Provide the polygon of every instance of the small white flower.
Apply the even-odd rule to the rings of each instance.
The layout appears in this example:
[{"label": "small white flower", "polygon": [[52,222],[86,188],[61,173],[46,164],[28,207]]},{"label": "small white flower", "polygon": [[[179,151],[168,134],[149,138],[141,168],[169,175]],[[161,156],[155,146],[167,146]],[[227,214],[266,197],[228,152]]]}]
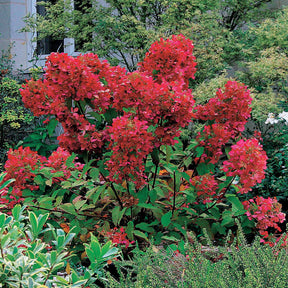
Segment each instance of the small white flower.
[{"label": "small white flower", "polygon": [[288,112],[283,111],[283,112],[278,115],[279,118],[285,120],[287,123],[288,121]]},{"label": "small white flower", "polygon": [[271,124],[272,125],[278,123],[278,121],[279,120],[275,119],[274,113],[269,113],[268,116],[267,121],[266,119],[265,124]]}]

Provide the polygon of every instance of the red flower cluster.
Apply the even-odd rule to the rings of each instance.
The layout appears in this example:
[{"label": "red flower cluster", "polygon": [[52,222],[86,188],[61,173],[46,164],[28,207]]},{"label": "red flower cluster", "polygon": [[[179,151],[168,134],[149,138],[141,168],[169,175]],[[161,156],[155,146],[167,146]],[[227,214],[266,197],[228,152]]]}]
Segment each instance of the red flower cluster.
[{"label": "red flower cluster", "polygon": [[238,134],[243,131],[248,118],[250,117],[251,109],[250,105],[252,100],[249,91],[246,86],[242,84],[235,81],[228,81],[225,86],[224,92],[220,89],[216,92],[216,97],[210,99],[208,103],[204,105],[199,105],[195,107],[196,113],[196,118],[202,120],[211,120],[222,125],[232,132],[233,136]]},{"label": "red flower cluster", "polygon": [[4,167],[7,174],[4,179],[4,181],[15,178],[15,182],[9,185],[13,186],[13,195],[20,196],[22,195],[22,190],[29,189],[33,191],[39,188],[33,181],[42,163],[47,158],[38,155],[38,153],[31,150],[29,146],[24,148],[21,146],[18,150],[14,150],[10,149],[8,153],[8,159],[6,162]]},{"label": "red flower cluster", "polygon": [[21,93],[24,103],[36,116],[45,115],[55,115],[57,119],[62,125],[64,129],[64,135],[59,137],[60,145],[67,150],[78,152],[82,150],[96,150],[103,145],[100,133],[96,132],[95,124],[93,126],[85,114],[89,111],[80,111],[76,108],[72,107],[73,103],[87,100],[90,106],[90,111],[94,110],[99,113],[104,113],[111,103],[111,94],[110,87],[114,89],[117,84],[110,83],[108,86],[103,84],[104,80],[107,82],[106,78],[111,81],[116,81],[125,74],[125,70],[121,68],[111,68],[107,62],[99,60],[97,55],[89,54],[73,58],[64,53],[60,54],[56,53],[52,53],[48,58],[46,65],[45,79],[32,80],[22,87]]},{"label": "red flower cluster", "polygon": [[74,167],[67,167],[66,163],[67,159],[72,155],[69,152],[60,147],[58,147],[58,149],[51,154],[48,158],[47,161],[42,168],[46,167],[50,167],[54,169],[50,171],[53,174],[60,171],[63,172],[64,177],[53,177],[53,181],[56,182],[60,182],[70,178],[71,174],[71,172],[77,170],[81,172],[84,166],[85,165],[78,162],[73,161]]},{"label": "red flower cluster", "polygon": [[246,193],[252,190],[251,188],[262,181],[265,177],[266,162],[268,158],[265,151],[262,148],[262,147],[256,139],[250,139],[246,140],[246,141],[242,139],[234,145],[229,153],[230,159],[223,162],[223,170],[227,176],[240,176],[239,182],[241,186],[239,193]]},{"label": "red flower cluster", "polygon": [[278,203],[276,198],[270,198],[270,197],[266,199],[258,196],[253,199],[251,199],[242,203],[245,209],[247,210],[246,214],[249,220],[255,219],[257,221],[256,228],[258,228],[260,233],[264,238],[268,237],[268,232],[266,231],[270,226],[281,232],[281,230],[277,223],[283,223],[285,220],[285,214],[281,212],[282,204]]},{"label": "red flower cluster", "polygon": [[213,175],[209,173],[206,174],[197,176],[196,176],[191,179],[190,178],[190,182],[195,188],[195,190],[199,199],[205,204],[213,201],[210,199],[215,195],[218,188],[218,184]]},{"label": "red flower cluster", "polygon": [[195,58],[192,53],[194,46],[191,40],[186,38],[182,34],[178,35],[173,35],[171,39],[164,40],[162,37],[159,41],[154,43],[146,54],[144,60],[138,64],[140,72],[145,72],[149,75],[154,77],[159,84],[163,81],[172,82],[176,81],[183,84],[185,89],[188,88],[189,83],[189,79],[194,79],[194,75],[196,71],[196,65]]},{"label": "red flower cluster", "polygon": [[205,152],[201,157],[201,162],[203,162],[207,159],[210,163],[215,164],[219,161],[220,157],[223,153],[222,152],[222,148],[231,138],[232,134],[228,129],[228,128],[218,123],[213,124],[205,126],[202,132],[201,133],[199,132],[196,138],[200,146],[204,147],[205,148]]},{"label": "red flower cluster", "polygon": [[[57,151],[53,152],[49,158],[38,155],[38,153],[33,151],[28,147],[23,148],[22,145],[18,150],[14,150],[10,149],[8,153],[8,159],[4,167],[7,174],[4,179],[4,182],[10,179],[16,179],[9,186],[13,188],[11,194],[9,197],[8,201],[11,205],[11,200],[18,203],[24,189],[28,189],[32,191],[39,189],[39,186],[35,184],[34,179],[38,173],[40,173],[42,169],[49,167],[54,168],[50,171],[53,174],[60,171],[65,175],[62,177],[54,177],[53,180],[54,182],[58,182],[62,180],[67,179],[71,176],[71,171],[76,170],[81,171],[83,167],[81,163],[74,162],[74,168],[68,167],[66,165],[66,159],[72,155],[61,148],[58,148]],[[7,189],[1,192],[1,196],[0,203],[7,203],[8,191]]]},{"label": "red flower cluster", "polygon": [[202,156],[201,161],[209,160],[213,164],[217,163],[222,153],[223,146],[232,138],[234,138],[240,134],[243,130],[248,118],[250,117],[251,108],[249,106],[252,100],[249,91],[244,85],[233,81],[228,81],[225,87],[224,93],[220,88],[216,93],[216,97],[210,99],[208,103],[204,105],[198,105],[195,109],[195,115],[197,119],[206,121],[208,120],[213,121],[213,125],[207,125],[202,132],[197,137],[200,146],[205,147],[206,151],[205,152],[206,154]]},{"label": "red flower cluster", "polygon": [[125,245],[126,250],[130,245],[134,243],[134,241],[129,241],[129,239],[127,239],[127,233],[125,233],[125,230],[122,226],[118,231],[118,228],[114,227],[114,229],[111,229],[111,230],[104,233],[107,238],[112,241],[112,243],[116,244],[118,246]]},{"label": "red flower cluster", "polygon": [[153,149],[152,141],[154,140],[151,133],[147,132],[147,121],[141,121],[136,118],[130,119],[128,114],[122,117],[115,118],[111,127],[109,127],[108,131],[110,135],[111,141],[109,148],[111,149],[113,153],[110,159],[106,164],[110,173],[109,178],[112,182],[121,183],[125,180],[134,182],[137,188],[146,183],[145,181],[146,177],[144,173],[145,168],[142,162]]},{"label": "red flower cluster", "polygon": [[176,83],[163,82],[160,84],[156,83],[151,77],[137,71],[129,74],[128,73],[126,85],[119,86],[114,95],[113,107],[120,111],[124,108],[129,108],[131,114],[135,115],[140,120],[148,121],[148,125],[155,125],[156,127],[155,133],[156,137],[155,142],[156,146],[174,144],[174,138],[180,135],[179,127],[185,127],[192,120],[194,100],[190,89],[186,90]]}]

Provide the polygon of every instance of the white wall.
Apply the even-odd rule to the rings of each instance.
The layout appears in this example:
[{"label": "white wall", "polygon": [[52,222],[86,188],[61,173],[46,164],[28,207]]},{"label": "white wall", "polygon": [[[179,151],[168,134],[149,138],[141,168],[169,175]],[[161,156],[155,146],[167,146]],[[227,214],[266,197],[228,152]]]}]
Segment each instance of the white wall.
[{"label": "white wall", "polygon": [[11,53],[15,62],[15,68],[27,69],[29,64],[27,59],[32,56],[29,54],[29,33],[19,33],[19,30],[24,27],[23,17],[31,10],[31,0],[0,0],[0,50],[8,50],[9,45],[13,45]]}]

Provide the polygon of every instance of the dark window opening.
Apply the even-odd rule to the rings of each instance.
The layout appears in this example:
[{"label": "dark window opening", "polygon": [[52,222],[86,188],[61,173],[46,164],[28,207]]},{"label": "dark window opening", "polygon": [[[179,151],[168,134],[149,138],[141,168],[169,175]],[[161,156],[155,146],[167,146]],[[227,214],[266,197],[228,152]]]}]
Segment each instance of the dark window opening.
[{"label": "dark window opening", "polygon": [[[42,55],[49,54],[53,52],[64,52],[64,41],[63,39],[59,40],[56,40],[51,37],[52,36],[48,36],[40,40],[37,41],[37,46],[36,51],[37,55]],[[36,8],[37,14],[44,16],[45,16],[45,7],[41,5],[37,5]],[[41,2],[50,2],[53,4],[54,4],[58,1],[56,0],[42,0]],[[40,1],[37,0],[37,2],[40,2]]]},{"label": "dark window opening", "polygon": [[[92,40],[93,35],[92,32],[87,31],[89,32],[84,31],[86,30],[85,28],[87,27],[83,27],[85,30],[83,30],[82,31],[82,37],[79,37],[75,42],[75,51],[82,51],[87,49],[84,49],[84,44],[88,42],[91,42]],[[74,0],[74,9],[78,11],[85,17],[86,10],[92,8],[92,1],[90,0]],[[93,23],[91,22],[93,21],[88,21],[86,24],[86,25],[91,27]]]}]

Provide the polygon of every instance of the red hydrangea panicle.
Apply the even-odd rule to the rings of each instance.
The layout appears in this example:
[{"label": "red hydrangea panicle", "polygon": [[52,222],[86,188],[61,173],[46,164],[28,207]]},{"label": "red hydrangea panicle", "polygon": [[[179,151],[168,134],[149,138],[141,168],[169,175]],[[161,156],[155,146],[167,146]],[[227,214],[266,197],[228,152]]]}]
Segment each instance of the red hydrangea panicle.
[{"label": "red hydrangea panicle", "polygon": [[232,133],[228,129],[228,128],[221,124],[217,123],[214,124],[205,126],[202,132],[197,134],[196,140],[198,141],[199,145],[205,148],[205,154],[203,154],[201,158],[201,162],[205,162],[207,159],[210,163],[215,164],[219,161],[220,157],[223,153],[222,152],[222,148],[231,138]]},{"label": "red hydrangea panicle", "polygon": [[192,55],[194,47],[193,43],[190,39],[186,38],[181,34],[177,35],[173,35],[171,39],[164,40],[162,37],[158,42],[153,43],[151,47],[147,53],[143,61],[138,64],[140,72],[145,72],[149,75],[154,77],[158,83],[165,81],[171,82],[172,81],[177,81],[183,84],[185,89],[188,88],[189,83],[189,79],[194,79],[194,75],[196,71],[195,65],[196,67],[195,57]]},{"label": "red hydrangea panicle", "polygon": [[200,200],[205,204],[211,202],[212,202],[212,197],[216,195],[216,192],[218,188],[218,184],[215,178],[211,173],[206,173],[208,174],[200,175],[196,176],[191,179],[190,178],[190,182],[194,187],[196,192],[199,200]]},{"label": "red hydrangea panicle", "polygon": [[71,171],[76,171],[74,170],[82,171],[84,164],[82,164],[78,162],[73,161],[73,167],[67,167],[66,163],[67,159],[72,155],[69,152],[60,147],[57,147],[59,148],[55,151],[48,157],[47,162],[43,167],[50,167],[54,169],[50,173],[55,173],[60,171],[63,172],[63,177],[59,177],[53,178],[54,183],[55,182],[59,182],[68,179],[71,175]]},{"label": "red hydrangea panicle", "polygon": [[15,150],[10,149],[8,153],[8,159],[4,167],[7,174],[3,180],[14,179],[16,180],[9,185],[13,187],[13,196],[22,196],[22,190],[25,189],[36,190],[39,188],[33,181],[42,163],[46,158],[39,155],[28,147],[23,148],[22,146]]},{"label": "red hydrangea panicle", "polygon": [[125,85],[126,81],[126,76],[127,72],[125,68],[118,66],[110,66],[110,64],[105,60],[101,61],[96,54],[91,53],[87,53],[87,54],[79,56],[79,60],[86,66],[90,69],[90,71],[98,76],[100,80],[104,85],[110,92],[111,96],[113,96],[115,90],[116,90],[121,86]]},{"label": "red hydrangea panicle", "polygon": [[95,151],[99,151],[103,145],[102,136],[102,131],[96,131],[95,125],[91,124],[86,119],[84,115],[78,113],[78,108],[71,108],[71,112],[68,114],[66,114],[66,118],[65,122],[62,122],[62,126],[64,131],[64,133],[58,136],[57,139],[59,141],[59,145],[66,150],[70,152],[80,152],[84,150]]},{"label": "red hydrangea panicle", "polygon": [[36,81],[32,79],[25,84],[22,85],[22,89],[20,89],[21,96],[26,108],[30,109],[35,116],[40,116],[50,114],[50,106],[53,100],[53,99],[47,97],[48,91],[48,86],[47,81],[40,79]]},{"label": "red hydrangea panicle", "polygon": [[115,118],[112,125],[108,130],[111,142],[109,147],[112,151],[112,155],[109,161],[105,162],[110,173],[109,180],[117,183],[121,183],[125,180],[134,182],[137,188],[146,183],[146,177],[144,173],[145,168],[142,162],[153,149],[152,141],[154,140],[151,133],[147,132],[148,126],[146,121],[141,121],[136,118],[129,119],[129,115],[123,115],[125,116]]},{"label": "red hydrangea panicle", "polygon": [[179,136],[180,134],[179,128],[187,126],[193,117],[193,106],[195,102],[190,89],[184,90],[182,86],[177,83],[164,81],[160,84],[156,83],[151,77],[137,71],[127,75],[128,82],[124,85],[120,86],[114,93],[114,98],[113,107],[120,111],[124,108],[128,108],[139,120],[147,121],[149,125],[155,125],[156,128],[155,133],[156,137],[155,142],[156,146],[165,145],[171,145],[175,143],[174,138]]},{"label": "red hydrangea panicle", "polygon": [[240,187],[239,193],[246,193],[252,190],[251,188],[262,181],[265,177],[266,162],[268,158],[265,151],[262,148],[257,139],[253,138],[252,139],[244,140],[242,139],[234,145],[229,153],[230,159],[223,162],[223,170],[227,176],[238,176],[240,177],[239,181]]},{"label": "red hydrangea panicle", "polygon": [[129,241],[129,239],[127,237],[127,233],[126,233],[124,228],[122,226],[119,230],[117,227],[114,227],[114,229],[110,229],[110,231],[107,231],[103,233],[108,239],[112,241],[112,243],[117,244],[115,245],[120,246],[124,245],[126,249],[132,244],[135,242],[133,241]]},{"label": "red hydrangea panicle", "polygon": [[244,209],[247,210],[246,214],[249,220],[255,219],[257,224],[256,223],[256,228],[259,229],[260,234],[267,238],[268,234],[266,230],[271,227],[275,228],[277,231],[281,232],[281,230],[277,223],[283,223],[285,220],[285,214],[281,212],[282,204],[278,203],[276,198],[271,198],[269,197],[266,199],[260,196],[258,196],[253,199],[243,202]]},{"label": "red hydrangea panicle", "polygon": [[[3,208],[10,210],[14,208],[14,206],[22,202],[23,200],[24,199],[18,196],[19,195],[21,195],[21,191],[17,188],[13,189],[13,194],[15,195],[10,195],[12,194],[8,192],[8,188],[6,186],[4,189],[0,190],[0,209]],[[8,214],[10,213],[12,212],[8,212]]]},{"label": "red hydrangea panicle", "polygon": [[216,97],[210,99],[208,103],[204,105],[199,105],[195,107],[195,114],[197,119],[204,120],[214,120],[214,123],[220,123],[228,128],[232,133],[233,131],[233,136],[237,136],[241,132],[243,131],[248,118],[250,117],[251,109],[250,105],[252,100],[249,90],[247,90],[247,87],[242,84],[235,81],[228,81],[225,86],[224,92],[220,89],[216,92]]},{"label": "red hydrangea panicle", "polygon": [[52,53],[47,58],[45,73],[45,76],[47,80],[55,90],[54,95],[63,102],[66,98],[71,98],[76,101],[82,101],[85,99],[90,99],[92,104],[94,105],[94,109],[103,114],[110,104],[110,98],[111,98],[109,89],[105,88],[98,75],[92,73],[91,68],[88,67],[83,60],[83,55],[75,58],[64,53]]}]

